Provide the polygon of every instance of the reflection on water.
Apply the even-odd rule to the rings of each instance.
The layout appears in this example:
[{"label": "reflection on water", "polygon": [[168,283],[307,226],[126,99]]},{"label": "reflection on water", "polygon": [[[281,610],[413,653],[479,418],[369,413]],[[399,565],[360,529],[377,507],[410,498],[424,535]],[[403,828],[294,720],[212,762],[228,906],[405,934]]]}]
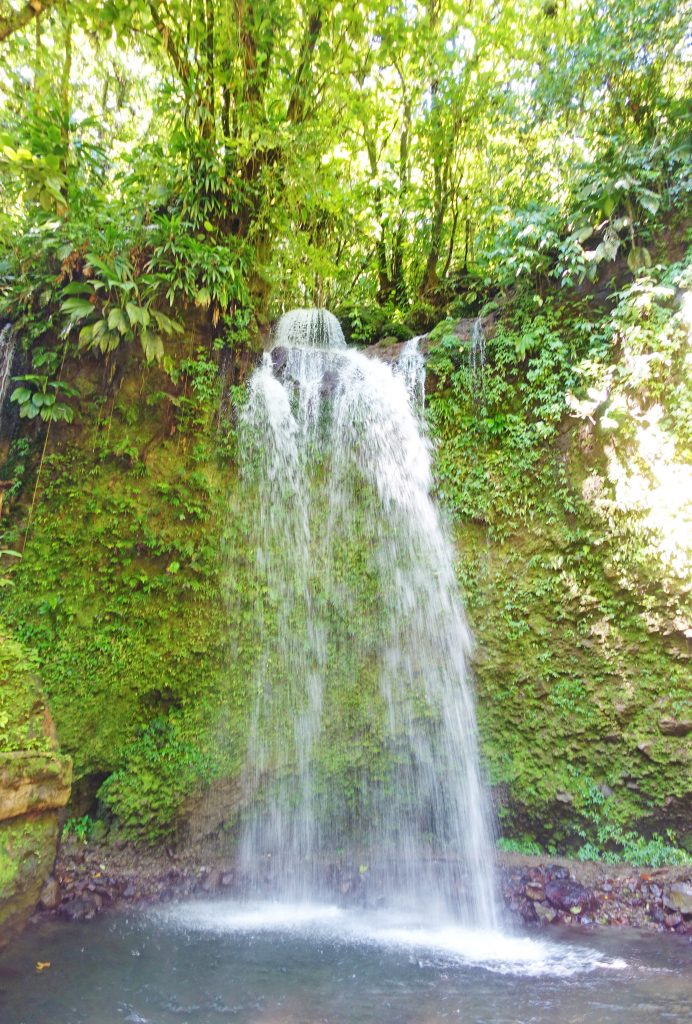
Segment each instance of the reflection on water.
[{"label": "reflection on water", "polygon": [[[26,933],[0,960],[0,1022],[6,1024],[210,1024],[424,1024],[452,1020],[472,1024],[689,1024],[692,1001],[692,944],[676,937],[621,931],[591,933],[555,930],[510,936],[461,930],[452,924],[438,926],[389,913],[362,914],[324,906],[257,905],[199,901],[126,917],[109,916],[87,924],[47,924]],[[36,962],[51,963],[38,972]]]}]

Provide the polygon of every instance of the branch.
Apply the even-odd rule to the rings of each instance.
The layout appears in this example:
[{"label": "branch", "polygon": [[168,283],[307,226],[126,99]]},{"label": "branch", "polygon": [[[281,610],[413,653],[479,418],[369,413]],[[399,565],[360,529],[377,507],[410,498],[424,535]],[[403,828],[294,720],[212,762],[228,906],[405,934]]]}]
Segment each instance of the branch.
[{"label": "branch", "polygon": [[16,31],[24,27],[28,24],[35,18],[58,3],[63,0],[29,0],[24,7],[4,17],[0,17],[0,43]]},{"label": "branch", "polygon": [[301,84],[303,76],[307,72],[323,26],[322,13],[319,9],[310,15],[308,21],[300,55],[300,59],[287,109],[286,120],[295,124],[300,123],[303,119],[305,111],[305,97],[302,92]]},{"label": "branch", "polygon": [[184,85],[188,85],[190,74],[190,69],[188,64],[181,56],[173,39],[170,28],[164,23],[162,15],[154,0],[147,0],[147,5],[153,20],[155,26],[162,40],[164,48],[171,60],[180,79]]}]

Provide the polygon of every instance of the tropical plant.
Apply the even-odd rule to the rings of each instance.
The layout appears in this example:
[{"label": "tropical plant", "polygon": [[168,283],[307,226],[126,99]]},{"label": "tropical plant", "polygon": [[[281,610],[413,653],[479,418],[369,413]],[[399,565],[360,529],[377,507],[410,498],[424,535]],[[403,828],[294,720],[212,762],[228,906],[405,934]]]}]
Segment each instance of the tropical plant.
[{"label": "tropical plant", "polygon": [[74,417],[74,408],[61,399],[77,397],[80,391],[76,386],[62,381],[52,380],[45,374],[28,374],[15,378],[20,384],[11,394],[10,399],[18,404],[21,418],[34,419],[38,417],[48,423],[61,421],[71,423]]}]

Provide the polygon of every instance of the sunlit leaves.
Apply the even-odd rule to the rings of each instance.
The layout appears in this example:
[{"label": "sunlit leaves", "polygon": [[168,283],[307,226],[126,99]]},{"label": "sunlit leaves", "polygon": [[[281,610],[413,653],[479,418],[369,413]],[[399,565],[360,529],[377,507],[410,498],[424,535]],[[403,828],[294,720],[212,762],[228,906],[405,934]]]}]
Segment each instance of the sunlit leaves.
[{"label": "sunlit leaves", "polygon": [[[67,316],[68,326],[83,322],[78,338],[78,348],[96,350],[105,355],[116,350],[122,342],[131,342],[138,337],[146,362],[161,362],[164,358],[163,334],[181,333],[183,327],[174,319],[152,306],[156,293],[156,283],[141,284],[133,276],[132,269],[127,259],[120,256],[109,262],[90,254],[84,271],[90,275],[86,281],[73,281],[64,287],[61,312]],[[152,322],[156,324],[156,329],[151,328]]]},{"label": "sunlit leaves", "polygon": [[[621,254],[636,272],[646,266],[647,232],[689,198],[691,152],[685,134],[684,23],[673,0],[551,4],[470,2],[297,4],[276,0],[246,3],[132,0],[127,4],[70,5],[72,18],[42,17],[40,47],[19,31],[7,51],[7,86],[0,102],[0,238],[11,253],[13,284],[0,285],[10,296],[20,293],[20,259],[66,258],[85,247],[87,275],[65,270],[62,316],[84,330],[81,343],[110,352],[116,343],[170,334],[175,329],[153,318],[154,307],[194,306],[217,328],[233,335],[237,311],[264,319],[288,303],[326,302],[334,306],[377,300],[403,317],[422,291],[429,307],[479,299],[484,286],[554,280],[570,286]],[[56,221],[64,235],[53,245],[45,225]]]},{"label": "sunlit leaves", "polygon": [[59,158],[52,154],[38,156],[25,147],[14,149],[10,144],[2,144],[4,135],[0,132],[0,169],[14,178],[25,202],[36,202],[44,212],[64,208],[66,202],[65,191],[67,179],[60,167]]},{"label": "sunlit leaves", "polygon": [[10,400],[18,404],[20,418],[32,420],[38,417],[45,422],[61,422],[72,423],[74,416],[74,408],[61,399],[76,397],[79,393],[78,388],[65,382],[51,380],[47,375],[29,374],[16,378],[22,384],[14,389],[10,396]]}]

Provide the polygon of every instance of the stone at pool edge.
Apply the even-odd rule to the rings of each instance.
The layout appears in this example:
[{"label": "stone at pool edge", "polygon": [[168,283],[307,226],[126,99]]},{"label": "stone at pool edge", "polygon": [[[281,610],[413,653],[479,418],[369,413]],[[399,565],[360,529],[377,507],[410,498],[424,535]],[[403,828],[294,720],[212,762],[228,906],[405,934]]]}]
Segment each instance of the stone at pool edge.
[{"label": "stone at pool edge", "polygon": [[52,752],[14,751],[0,754],[0,950],[24,927],[37,904],[42,887],[53,867],[58,841],[57,811],[69,800],[72,767],[71,759]]},{"label": "stone at pool edge", "polygon": [[593,909],[596,905],[596,899],[593,891],[577,882],[567,879],[554,879],[545,883],[544,890],[546,899],[555,908],[576,913],[586,909]]},{"label": "stone at pool edge", "polygon": [[667,891],[664,894],[663,900],[666,907],[683,915],[692,915],[692,884],[684,882],[676,882],[671,884]]},{"label": "stone at pool edge", "polygon": [[55,910],[61,904],[62,894],[58,881],[52,875],[47,878],[42,887],[39,897],[38,905],[41,910]]}]

